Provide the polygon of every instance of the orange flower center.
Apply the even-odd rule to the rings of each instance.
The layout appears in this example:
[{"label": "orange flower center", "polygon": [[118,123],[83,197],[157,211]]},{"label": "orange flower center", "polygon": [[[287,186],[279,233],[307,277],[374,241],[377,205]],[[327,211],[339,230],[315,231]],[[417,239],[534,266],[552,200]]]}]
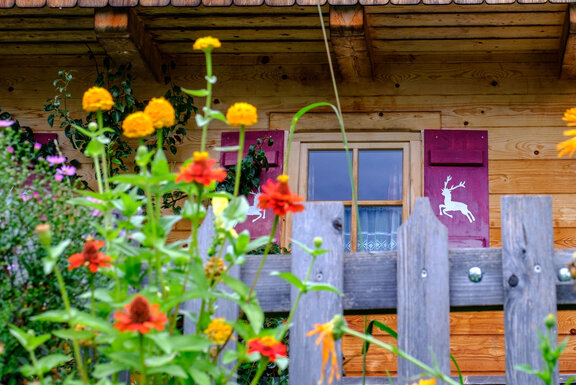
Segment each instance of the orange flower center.
[{"label": "orange flower center", "polygon": [[142,324],[143,323],[149,321],[151,316],[150,312],[150,308],[148,303],[146,299],[140,296],[134,298],[131,304],[129,314],[130,320],[134,323]]},{"label": "orange flower center", "polygon": [[97,262],[99,259],[99,254],[98,249],[92,242],[88,242],[85,246],[83,253],[82,253],[84,257],[85,261],[90,263],[93,262]]}]

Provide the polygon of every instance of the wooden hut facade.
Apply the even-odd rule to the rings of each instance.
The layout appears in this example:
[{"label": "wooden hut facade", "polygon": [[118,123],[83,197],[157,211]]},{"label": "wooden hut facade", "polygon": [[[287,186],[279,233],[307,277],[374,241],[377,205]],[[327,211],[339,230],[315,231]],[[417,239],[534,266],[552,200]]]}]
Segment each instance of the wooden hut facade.
[{"label": "wooden hut facade", "polygon": [[[500,247],[500,197],[509,194],[552,195],[555,248],[576,248],[576,160],[557,157],[556,144],[563,140],[563,112],[576,104],[576,8],[566,2],[483,0],[322,0],[320,5],[349,139],[356,155],[364,149],[399,149],[402,153],[402,194],[381,199],[381,205],[399,207],[404,220],[425,190],[425,130],[481,131],[487,133],[487,247]],[[287,131],[294,112],[311,103],[335,100],[318,9],[313,0],[0,0],[0,107],[37,132],[57,132],[63,152],[84,162],[80,172],[89,178],[92,173],[87,160],[71,147],[63,132],[50,128],[41,105],[55,94],[53,83],[59,70],[73,70],[75,79],[70,86],[72,115],[83,116],[80,101],[83,91],[92,85],[103,58],[108,55],[116,64],[132,63],[135,92],[143,99],[164,94],[162,65],[176,63],[170,75],[175,83],[189,89],[204,87],[204,56],[191,47],[196,38],[209,35],[220,38],[223,46],[213,52],[214,72],[218,78],[214,91],[213,108],[224,110],[234,102],[245,101],[258,107],[258,123],[249,129],[260,131]],[[464,372],[475,376],[504,373],[503,320],[500,310],[452,312],[452,351]],[[305,195],[309,193],[308,154],[315,150],[337,149],[340,139],[337,120],[328,110],[317,109],[304,117],[297,127],[289,172],[294,189]],[[568,348],[560,365],[561,373],[576,372],[576,312],[559,312],[559,338],[569,337]],[[395,358],[373,349],[369,356],[368,371],[375,376],[395,371]],[[191,156],[201,139],[198,129],[190,124],[187,138],[171,161],[175,167]],[[357,375],[361,372],[360,343],[346,339],[344,349],[347,375]],[[208,143],[211,149],[221,145],[222,133],[231,129],[215,122],[211,127]],[[395,328],[394,315],[374,316]],[[361,328],[362,316],[351,316],[348,321]],[[372,199],[365,199],[365,206],[376,205]],[[178,227],[184,236],[185,225]]]}]

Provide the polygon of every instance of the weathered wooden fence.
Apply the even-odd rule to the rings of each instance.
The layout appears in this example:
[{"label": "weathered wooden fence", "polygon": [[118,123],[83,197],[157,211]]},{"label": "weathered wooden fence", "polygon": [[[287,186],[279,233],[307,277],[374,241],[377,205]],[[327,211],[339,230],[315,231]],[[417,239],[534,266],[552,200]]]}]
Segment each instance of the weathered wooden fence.
[{"label": "weathered wooden fence", "polygon": [[[449,348],[450,344],[449,315],[451,308],[466,307],[503,306],[505,323],[506,376],[466,377],[467,384],[541,385],[540,379],[514,369],[515,365],[528,364],[538,368],[542,367],[536,330],[544,330],[543,320],[550,313],[556,315],[557,304],[576,304],[576,295],[571,282],[560,282],[557,272],[573,258],[569,250],[554,250],[551,198],[537,196],[507,196],[502,198],[502,248],[448,250],[447,230],[436,218],[426,197],[418,199],[414,212],[398,231],[398,252],[344,253],[342,230],[343,206],[339,203],[308,203],[305,212],[294,216],[292,238],[311,246],[314,237],[321,236],[330,253],[318,257],[311,276],[313,281],[329,283],[343,291],[344,298],[329,292],[312,292],[303,296],[290,336],[290,385],[316,385],[319,378],[322,360],[320,348],[315,345],[315,338],[307,338],[306,333],[313,328],[313,324],[327,322],[335,315],[351,310],[372,312],[397,308],[399,347],[431,366],[435,360],[445,373],[450,373]],[[273,271],[290,271],[303,279],[311,258],[306,253],[294,246],[292,255],[269,255],[257,287],[258,299],[266,312],[288,312],[297,293],[284,281],[268,274]],[[416,366],[398,360],[398,384],[412,383],[407,380],[422,372]],[[239,269],[238,275],[244,282],[251,284],[261,257],[255,256]],[[233,318],[238,310],[222,302],[218,311]],[[470,268],[480,269],[483,277],[478,283],[469,278]],[[366,385],[388,384],[388,378],[368,377]],[[333,384],[361,384],[361,378],[345,377]],[[556,383],[563,380],[556,371]],[[204,242],[209,242],[207,230]],[[338,344],[338,356],[342,349]]]}]

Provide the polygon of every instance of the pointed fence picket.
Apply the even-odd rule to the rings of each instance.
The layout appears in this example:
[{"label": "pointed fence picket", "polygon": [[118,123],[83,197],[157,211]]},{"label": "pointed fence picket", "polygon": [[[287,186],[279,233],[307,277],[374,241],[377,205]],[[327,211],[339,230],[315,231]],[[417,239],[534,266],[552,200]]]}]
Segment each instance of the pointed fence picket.
[{"label": "pointed fence picket", "polygon": [[[315,345],[315,338],[305,336],[315,323],[329,322],[334,315],[352,311],[374,312],[395,309],[398,315],[399,347],[431,366],[437,364],[446,374],[449,370],[449,314],[451,308],[474,307],[480,311],[487,306],[503,306],[505,320],[506,376],[471,376],[465,378],[465,384],[541,385],[539,378],[516,371],[514,365],[527,364],[540,368],[542,364],[536,330],[544,330],[543,320],[549,313],[556,314],[557,304],[576,304],[576,295],[571,282],[560,282],[557,272],[572,259],[570,250],[553,250],[551,198],[536,196],[508,196],[502,198],[502,249],[466,249],[448,250],[447,231],[431,210],[428,198],[418,198],[413,214],[398,230],[398,252],[344,253],[342,236],[343,207],[341,203],[307,203],[305,212],[294,216],[293,238],[311,247],[315,236],[324,238],[323,247],[332,251],[317,259],[310,281],[329,283],[343,291],[343,298],[329,292],[312,292],[304,295],[290,332],[290,385],[316,385],[319,379],[322,360],[320,347]],[[290,309],[297,293],[284,281],[268,273],[274,271],[291,272],[303,279],[309,263],[309,256],[294,245],[293,255],[272,255],[268,257],[257,290],[258,299],[265,312],[286,314]],[[250,256],[239,272],[240,279],[250,285],[260,262],[260,256]],[[413,376],[422,370],[399,360],[397,384],[412,383]],[[483,274],[480,283],[469,280],[469,272],[472,267],[480,268]],[[360,385],[363,380],[353,377],[345,377],[332,384]],[[388,378],[368,377],[365,385],[388,384]],[[555,384],[567,379],[555,372]],[[339,357],[341,353],[340,343],[336,343]]]}]

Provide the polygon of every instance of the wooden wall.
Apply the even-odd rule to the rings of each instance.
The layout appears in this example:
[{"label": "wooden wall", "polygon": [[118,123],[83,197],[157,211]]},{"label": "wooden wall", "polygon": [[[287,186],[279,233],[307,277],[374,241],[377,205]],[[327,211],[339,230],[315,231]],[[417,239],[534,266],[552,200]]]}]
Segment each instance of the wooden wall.
[{"label": "wooden wall", "polygon": [[[559,64],[555,57],[541,57],[535,62],[486,62],[482,56],[464,63],[458,61],[458,55],[451,55],[432,63],[419,62],[418,57],[407,58],[406,62],[376,65],[375,79],[339,84],[342,106],[345,112],[439,112],[443,129],[489,130],[489,170],[491,247],[500,247],[500,197],[506,194],[545,194],[552,195],[555,244],[558,248],[576,248],[576,160],[557,159],[556,143],[563,140],[564,121],[560,120],[565,109],[576,105],[576,81],[558,80]],[[215,72],[219,80],[215,87],[214,107],[223,111],[234,102],[243,101],[256,105],[259,110],[259,122],[253,129],[268,129],[270,112],[293,112],[308,104],[321,101],[334,101],[326,60],[322,54],[285,54],[241,56],[215,53]],[[95,74],[95,64],[85,57],[5,57],[0,60],[0,105],[3,110],[12,112],[21,123],[32,127],[39,132],[50,131],[41,105],[55,93],[52,84],[59,69],[74,69],[77,79],[72,84],[73,114],[82,114],[79,110],[82,92],[92,84]],[[501,335],[504,329],[501,312],[453,313],[453,353],[469,374],[495,374],[504,371],[503,342]],[[204,67],[201,54],[179,58],[173,77],[176,83],[187,88],[203,88]],[[191,125],[186,142],[172,160],[174,167],[192,154],[199,140],[199,131]],[[145,79],[136,79],[135,92],[142,99],[163,94],[167,87]],[[353,358],[345,368],[348,374],[358,374],[361,366],[358,343],[346,339],[344,352],[347,359]],[[391,357],[374,351],[368,367],[372,374],[384,375],[384,369],[394,370],[395,365]],[[574,324],[574,315],[560,313],[560,334],[569,335]],[[228,128],[214,123],[209,135],[209,146],[219,145],[220,133]],[[77,156],[60,131],[60,141],[65,153],[73,157]],[[575,360],[565,359],[560,367],[564,371],[576,371]],[[401,122],[417,130],[430,128],[417,119],[411,122]],[[576,358],[576,343],[570,341],[567,358]],[[351,317],[349,322],[361,328],[362,317]],[[393,317],[380,315],[379,319],[394,326]],[[91,169],[85,165],[80,172],[90,177]]]}]

